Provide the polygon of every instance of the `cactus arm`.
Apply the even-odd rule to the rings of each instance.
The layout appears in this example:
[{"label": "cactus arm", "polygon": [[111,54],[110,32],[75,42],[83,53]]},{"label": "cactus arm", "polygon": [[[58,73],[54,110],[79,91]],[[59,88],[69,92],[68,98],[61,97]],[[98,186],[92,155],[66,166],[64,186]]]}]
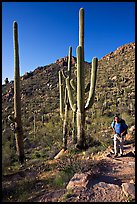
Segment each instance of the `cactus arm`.
[{"label": "cactus arm", "polygon": [[8,119],[9,121],[14,123],[17,122],[17,119],[13,117],[10,115],[9,114]]},{"label": "cactus arm", "polygon": [[63,78],[66,79],[67,77],[71,78],[71,64],[72,52],[72,48],[70,45],[69,49],[68,60],[68,69],[66,74],[64,71],[64,69],[61,70]]},{"label": "cactus arm", "polygon": [[68,75],[64,72],[64,69],[62,69],[61,72],[64,79],[66,79]]},{"label": "cactus arm", "polygon": [[70,84],[73,90],[76,91],[77,89],[76,82],[75,84],[74,79],[71,79],[70,82]]},{"label": "cactus arm", "polygon": [[72,57],[72,47],[70,45],[69,49],[68,62],[68,75],[70,79],[71,77],[71,69],[72,65],[71,67],[72,63],[71,61]]},{"label": "cactus arm", "polygon": [[82,113],[83,111],[84,113],[84,96],[85,92],[84,83],[84,70],[82,56],[82,48],[83,47],[79,46],[77,48],[77,103],[78,111]]},{"label": "cactus arm", "polygon": [[85,106],[85,110],[87,110],[92,107],[94,100],[95,92],[95,88],[96,82],[97,72],[98,60],[95,56],[92,61],[92,68],[91,77],[91,81],[89,95],[87,102]]},{"label": "cactus arm", "polygon": [[72,91],[72,86],[71,88],[69,77],[67,77],[66,82],[66,86],[69,100],[70,106],[73,112],[74,111],[75,113],[76,109],[76,103],[75,105]]},{"label": "cactus arm", "polygon": [[63,120],[64,117],[64,103],[63,90],[62,76],[62,72],[60,70],[59,73],[59,86],[60,100],[60,115]]}]

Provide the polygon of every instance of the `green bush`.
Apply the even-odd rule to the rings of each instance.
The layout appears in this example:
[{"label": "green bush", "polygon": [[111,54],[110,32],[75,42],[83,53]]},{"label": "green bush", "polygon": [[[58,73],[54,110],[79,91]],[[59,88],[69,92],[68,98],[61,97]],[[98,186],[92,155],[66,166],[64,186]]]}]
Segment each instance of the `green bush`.
[{"label": "green bush", "polygon": [[74,168],[70,169],[72,168],[67,168],[61,171],[55,176],[54,183],[56,187],[65,187],[65,186],[70,179],[73,175],[74,174],[73,169]]}]

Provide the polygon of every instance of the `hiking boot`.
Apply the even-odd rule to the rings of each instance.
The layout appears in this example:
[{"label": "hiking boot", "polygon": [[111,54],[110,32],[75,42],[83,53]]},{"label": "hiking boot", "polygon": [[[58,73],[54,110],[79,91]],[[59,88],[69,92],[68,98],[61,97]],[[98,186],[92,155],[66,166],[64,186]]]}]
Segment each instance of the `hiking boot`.
[{"label": "hiking boot", "polygon": [[115,158],[119,155],[117,154],[115,154],[114,157]]}]

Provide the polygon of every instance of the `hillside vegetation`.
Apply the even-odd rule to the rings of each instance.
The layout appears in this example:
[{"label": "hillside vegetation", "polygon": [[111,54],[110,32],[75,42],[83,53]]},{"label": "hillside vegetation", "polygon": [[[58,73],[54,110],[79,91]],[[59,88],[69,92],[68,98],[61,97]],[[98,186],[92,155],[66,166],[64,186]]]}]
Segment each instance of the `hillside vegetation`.
[{"label": "hillside vegetation", "polygon": [[[30,168],[36,170],[37,174],[39,168],[44,168],[48,175],[48,170],[54,174],[46,181],[45,185],[52,188],[61,186],[63,181],[68,181],[79,168],[85,169],[85,166],[82,162],[82,160],[76,159],[77,152],[71,142],[72,130],[71,118],[72,112],[69,112],[69,123],[68,146],[69,155],[62,160],[58,167],[56,163],[50,165],[47,161],[52,161],[55,156],[62,148],[62,127],[63,123],[60,117],[59,106],[59,97],[58,74],[59,70],[63,69],[67,70],[67,58],[65,57],[51,64],[36,68],[35,70],[29,73],[25,73],[21,78],[21,92],[22,116],[24,143],[24,147],[26,159],[26,168]],[[105,56],[99,60],[98,65],[97,77],[94,106],[86,113],[86,139],[89,146],[87,155],[92,155],[100,151],[104,151],[108,146],[112,146],[113,142],[111,137],[113,133],[110,125],[116,112],[120,113],[121,117],[124,118],[129,127],[134,126],[135,124],[135,43],[129,43],[118,48],[114,51]],[[10,90],[13,88],[13,80],[5,85],[2,85],[2,170],[3,176],[16,173],[20,170],[20,167],[16,153],[14,133],[13,128],[8,118],[9,115],[13,114],[13,96]],[[11,201],[23,201],[28,199],[28,191],[21,199],[21,195],[18,191],[11,193],[10,189],[4,191],[4,200],[9,202],[9,196]],[[90,80],[91,64],[85,61],[86,86]],[[37,179],[27,183],[29,180],[19,182],[23,189],[27,187],[37,183]],[[75,75],[75,70],[76,58],[73,56],[73,68],[72,66],[73,75]],[[55,176],[56,168],[61,169],[60,173],[60,177]],[[93,168],[94,164],[90,164],[86,170]]]}]

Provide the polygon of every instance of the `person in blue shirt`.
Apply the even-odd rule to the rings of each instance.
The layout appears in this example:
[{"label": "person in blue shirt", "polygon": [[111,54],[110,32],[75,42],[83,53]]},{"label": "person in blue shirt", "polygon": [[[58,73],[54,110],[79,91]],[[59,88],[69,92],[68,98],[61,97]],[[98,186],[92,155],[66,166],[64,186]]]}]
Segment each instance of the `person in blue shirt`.
[{"label": "person in blue shirt", "polygon": [[114,153],[116,158],[118,155],[119,149],[120,151],[120,156],[124,155],[123,154],[123,148],[124,136],[126,135],[128,127],[123,119],[120,118],[119,115],[115,115],[114,120],[111,124],[112,129],[113,127],[114,133]]}]

